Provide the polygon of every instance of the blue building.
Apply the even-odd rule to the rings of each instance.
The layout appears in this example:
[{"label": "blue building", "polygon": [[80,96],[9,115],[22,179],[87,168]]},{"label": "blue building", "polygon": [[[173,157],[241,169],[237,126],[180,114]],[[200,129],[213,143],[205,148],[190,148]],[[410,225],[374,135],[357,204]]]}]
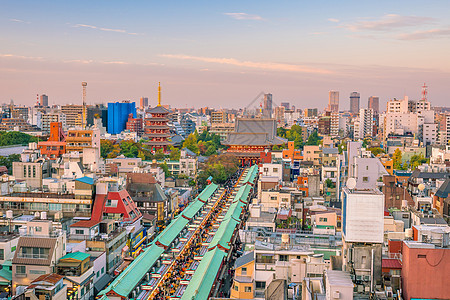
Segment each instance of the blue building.
[{"label": "blue building", "polygon": [[114,103],[108,103],[108,109],[107,132],[110,134],[118,134],[126,129],[126,125],[128,118],[129,114],[133,114],[133,117],[136,118],[136,106],[135,102],[116,102]]}]

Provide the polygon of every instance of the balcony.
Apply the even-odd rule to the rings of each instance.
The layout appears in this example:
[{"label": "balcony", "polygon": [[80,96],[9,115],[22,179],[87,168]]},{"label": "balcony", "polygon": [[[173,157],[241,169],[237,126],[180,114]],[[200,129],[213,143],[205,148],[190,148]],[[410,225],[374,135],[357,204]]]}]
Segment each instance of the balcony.
[{"label": "balcony", "polygon": [[20,253],[16,256],[19,258],[32,259],[41,259],[46,260],[50,257],[49,256],[48,254],[32,254]]}]

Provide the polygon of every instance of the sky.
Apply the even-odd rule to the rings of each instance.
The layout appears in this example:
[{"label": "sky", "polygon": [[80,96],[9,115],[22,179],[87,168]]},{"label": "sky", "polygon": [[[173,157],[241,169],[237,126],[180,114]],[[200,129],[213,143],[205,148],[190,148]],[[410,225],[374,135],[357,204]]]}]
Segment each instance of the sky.
[{"label": "sky", "polygon": [[450,83],[450,1],[444,1],[172,1],[4,1],[0,2],[0,104],[13,100],[17,104],[31,105],[36,102],[36,95],[46,93],[49,97],[49,104],[81,103],[81,81],[87,81],[87,100],[88,104],[126,100],[138,101],[141,96],[148,97],[152,106],[157,105],[157,85],[161,82],[163,103],[176,107],[252,108],[259,105],[260,100],[253,101],[261,92],[272,93],[274,104],[289,102],[299,108],[325,108],[328,102],[328,90],[340,91],[340,110],[349,109],[349,94],[354,91],[361,92],[361,107],[366,107],[368,96],[378,96],[383,107],[388,99],[408,97],[419,100],[423,83],[428,85],[428,98],[434,106],[449,106]]}]

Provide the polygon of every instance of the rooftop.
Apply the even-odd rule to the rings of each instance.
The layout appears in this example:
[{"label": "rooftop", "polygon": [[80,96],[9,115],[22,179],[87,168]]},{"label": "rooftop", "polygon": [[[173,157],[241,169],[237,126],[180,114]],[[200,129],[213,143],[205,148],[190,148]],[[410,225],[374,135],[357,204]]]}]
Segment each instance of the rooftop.
[{"label": "rooftop", "polygon": [[333,270],[327,270],[326,272],[326,276],[330,285],[337,286],[354,287],[354,285],[351,278],[349,273],[343,271]]}]

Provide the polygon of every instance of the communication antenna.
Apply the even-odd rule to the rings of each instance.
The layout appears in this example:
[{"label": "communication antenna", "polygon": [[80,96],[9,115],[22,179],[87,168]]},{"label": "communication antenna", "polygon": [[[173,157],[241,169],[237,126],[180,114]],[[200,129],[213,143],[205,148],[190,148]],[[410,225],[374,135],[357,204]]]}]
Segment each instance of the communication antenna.
[{"label": "communication antenna", "polygon": [[424,85],[422,87],[422,99],[423,101],[427,101],[427,95],[428,91],[427,90],[428,86],[426,86],[425,82]]},{"label": "communication antenna", "polygon": [[86,125],[86,92],[87,82],[83,82],[81,83],[82,87],[82,100],[83,104],[82,111],[82,128],[85,129]]},{"label": "communication antenna", "polygon": [[351,190],[353,190],[356,186],[356,179],[351,177],[349,178],[348,179],[346,183],[346,187]]}]

